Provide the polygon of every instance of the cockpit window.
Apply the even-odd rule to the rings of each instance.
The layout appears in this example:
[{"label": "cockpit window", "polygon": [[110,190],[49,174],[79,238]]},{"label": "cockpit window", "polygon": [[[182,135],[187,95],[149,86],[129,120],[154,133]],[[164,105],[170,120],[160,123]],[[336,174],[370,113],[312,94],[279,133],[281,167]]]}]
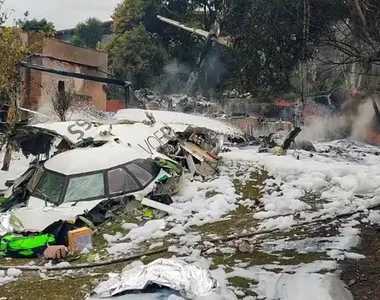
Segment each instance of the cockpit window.
[{"label": "cockpit window", "polygon": [[34,190],[33,195],[38,198],[42,199],[45,201],[58,205],[59,203],[61,194],[64,187],[65,180],[65,176],[53,172],[45,171],[41,179]]},{"label": "cockpit window", "polygon": [[110,194],[114,194],[124,192],[131,192],[135,191],[139,189],[139,185],[138,184],[132,177],[132,176],[127,173],[127,171],[122,168],[116,168],[118,169],[111,170],[108,172],[108,176],[109,190]]},{"label": "cockpit window", "polygon": [[82,201],[103,196],[105,194],[104,183],[104,177],[103,173],[96,173],[96,174],[74,177],[70,178],[67,190],[65,195],[64,202],[73,202]]},{"label": "cockpit window", "polygon": [[153,159],[137,159],[123,165],[109,169],[96,171],[96,172],[73,175],[66,175],[57,173],[44,169],[38,170],[28,184],[33,196],[42,200],[58,205],[69,202],[90,201],[120,194],[127,194],[136,192],[145,188],[157,177],[161,170],[160,166]]},{"label": "cockpit window", "polygon": [[135,176],[142,186],[147,186],[145,185],[153,180],[153,177],[151,173],[150,173],[146,170],[136,164],[130,164],[126,166],[129,172]]}]

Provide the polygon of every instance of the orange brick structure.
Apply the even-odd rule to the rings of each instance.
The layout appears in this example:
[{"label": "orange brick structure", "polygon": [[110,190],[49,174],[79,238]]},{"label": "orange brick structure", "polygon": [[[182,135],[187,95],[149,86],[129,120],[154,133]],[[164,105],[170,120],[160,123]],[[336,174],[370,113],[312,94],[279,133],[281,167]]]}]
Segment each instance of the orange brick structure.
[{"label": "orange brick structure", "polygon": [[121,109],[125,109],[126,107],[125,100],[123,99],[121,100],[108,100],[106,104],[106,111],[109,112],[116,112]]},{"label": "orange brick structure", "polygon": [[[102,83],[47,73],[36,70],[22,69],[22,82],[20,103],[21,107],[37,111],[39,107],[53,98],[58,90],[58,85],[66,91],[73,91],[82,98],[92,102],[97,109],[105,111],[107,102],[106,93]],[[67,43],[52,39],[45,39],[44,41],[42,36],[31,33],[21,33],[22,40],[29,45],[36,43],[41,43],[42,48],[37,55],[29,58],[28,62],[50,68],[100,77],[107,77],[108,63],[108,54],[100,51],[75,46]]]}]

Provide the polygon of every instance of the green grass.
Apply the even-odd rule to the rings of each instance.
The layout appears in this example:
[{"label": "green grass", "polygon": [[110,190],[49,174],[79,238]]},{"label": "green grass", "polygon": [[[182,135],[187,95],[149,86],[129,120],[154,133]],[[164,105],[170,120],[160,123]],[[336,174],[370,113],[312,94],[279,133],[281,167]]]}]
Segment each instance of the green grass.
[{"label": "green grass", "polygon": [[258,282],[256,281],[241,277],[233,277],[228,279],[229,282],[232,286],[237,288],[248,289],[250,288],[252,284],[257,284]]},{"label": "green grass", "polygon": [[219,251],[210,255],[212,259],[211,269],[217,269],[221,265],[232,268],[239,262],[248,263],[248,266],[271,264],[274,261],[278,260],[278,257],[274,255],[265,253],[260,251],[254,251],[251,253],[245,253],[237,251],[235,254],[226,254]]},{"label": "green grass", "polygon": [[264,184],[265,180],[267,180],[269,177],[267,172],[263,170],[252,172],[250,172],[250,179],[247,181],[243,181],[235,179],[233,182],[235,188],[238,193],[242,195],[243,199],[250,199],[252,200],[259,199],[263,196],[261,191],[260,191]]},{"label": "green grass", "polygon": [[[242,205],[239,205],[237,209],[229,213],[226,217],[230,219],[204,225],[199,228],[201,233],[205,235],[214,234],[221,236],[226,236],[236,234],[241,234],[243,230],[249,230],[256,227],[259,222],[252,217],[254,212],[252,209]],[[242,181],[234,180],[233,183],[237,193],[241,195],[243,199],[259,200],[262,196],[260,190],[268,176],[267,172],[263,171],[250,172],[250,180],[243,183]],[[209,198],[217,193],[211,191],[206,194]],[[198,230],[196,227],[194,230]]]},{"label": "green grass", "polygon": [[97,276],[93,277],[88,275],[82,276],[69,277],[65,276],[48,280],[43,280],[37,273],[23,273],[22,277],[17,281],[5,285],[1,287],[1,296],[8,300],[30,299],[41,300],[47,299],[62,300],[83,300],[88,292],[92,290],[94,286],[94,282],[95,278],[101,278],[104,276]]},{"label": "green grass", "polygon": [[320,252],[299,253],[293,250],[289,251],[285,251],[277,252],[277,254],[279,254],[283,257],[288,257],[291,259],[283,259],[279,258],[278,261],[280,261],[282,266],[283,265],[298,265],[302,263],[306,263],[305,264],[313,262],[319,260],[329,260],[330,258],[328,257],[326,253]]}]

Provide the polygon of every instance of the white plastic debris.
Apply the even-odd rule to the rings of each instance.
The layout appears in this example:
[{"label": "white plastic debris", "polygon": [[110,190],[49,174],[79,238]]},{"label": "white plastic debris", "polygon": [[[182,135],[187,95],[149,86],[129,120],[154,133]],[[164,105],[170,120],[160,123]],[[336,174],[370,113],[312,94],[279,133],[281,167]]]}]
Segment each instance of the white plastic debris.
[{"label": "white plastic debris", "polygon": [[0,214],[0,236],[4,236],[5,235],[13,232],[13,228],[10,223],[11,214],[7,213],[5,214]]}]

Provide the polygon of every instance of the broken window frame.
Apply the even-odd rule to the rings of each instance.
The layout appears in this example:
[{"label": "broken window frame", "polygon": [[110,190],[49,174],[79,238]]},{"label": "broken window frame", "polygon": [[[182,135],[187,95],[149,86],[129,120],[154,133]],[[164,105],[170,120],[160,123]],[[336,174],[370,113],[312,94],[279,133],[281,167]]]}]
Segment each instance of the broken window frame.
[{"label": "broken window frame", "polygon": [[[150,158],[145,159],[136,159],[126,163],[106,169],[99,170],[70,175],[63,174],[49,169],[47,169],[43,165],[43,173],[36,184],[36,188],[40,183],[40,182],[48,173],[52,173],[65,178],[64,184],[60,194],[59,200],[56,204],[48,200],[46,202],[53,204],[58,206],[64,203],[71,203],[92,201],[104,199],[111,199],[117,197],[134,193],[145,189],[157,178],[159,174],[162,169],[157,162]],[[65,199],[70,180],[70,179],[78,177],[83,177],[96,174],[100,174],[98,173],[103,173],[104,189],[104,194],[99,196],[83,199],[76,201],[65,202]],[[137,189],[124,191],[116,193],[110,193],[108,178],[108,172],[113,170],[120,169],[120,168],[126,171],[133,179],[137,183],[138,187]],[[129,171],[127,167],[132,164],[134,164],[148,172],[152,177],[150,181],[143,185],[137,177]],[[35,194],[37,193],[35,188],[32,193],[33,197],[40,199],[44,202],[46,200]]]}]

